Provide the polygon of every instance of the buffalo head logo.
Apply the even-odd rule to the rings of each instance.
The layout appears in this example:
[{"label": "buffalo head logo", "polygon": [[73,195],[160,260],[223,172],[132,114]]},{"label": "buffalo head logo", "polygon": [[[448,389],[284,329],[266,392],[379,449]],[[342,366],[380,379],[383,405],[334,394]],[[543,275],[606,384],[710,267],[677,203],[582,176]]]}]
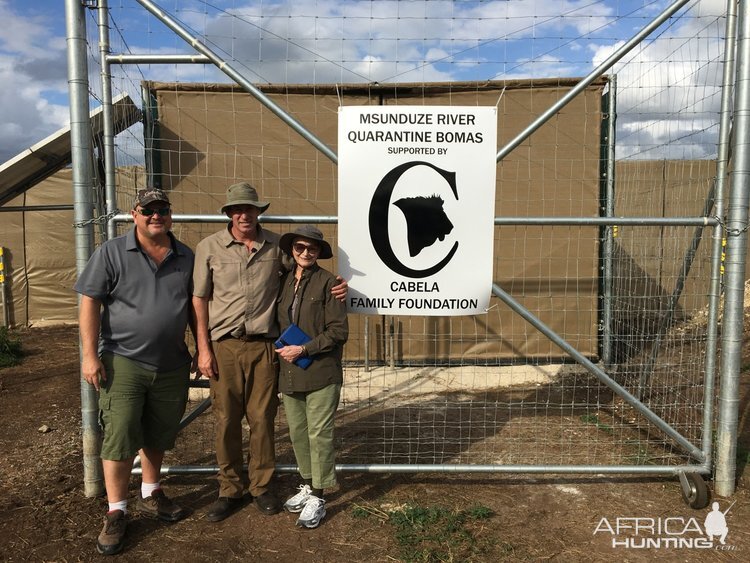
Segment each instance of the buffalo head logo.
[{"label": "buffalo head logo", "polygon": [[[423,270],[417,270],[409,267],[402,263],[395,254],[389,238],[389,213],[391,197],[396,184],[402,175],[412,167],[427,166],[433,169],[445,179],[458,200],[455,173],[441,169],[428,162],[414,161],[399,165],[385,175],[376,189],[371,202],[369,213],[369,228],[371,241],[376,252],[385,265],[398,274],[413,278],[422,278],[430,276],[444,268],[450,261],[458,248],[457,240],[445,257],[436,264]],[[395,204],[403,212],[407,222],[409,254],[413,257],[437,240],[443,240],[454,227],[443,211],[443,200],[437,196],[399,199]]]},{"label": "buffalo head logo", "polygon": [[393,203],[400,208],[406,218],[409,254],[413,258],[425,248],[431,245],[438,239],[442,241],[453,229],[453,225],[445,214],[443,208],[444,200],[436,195],[428,197],[403,198]]}]

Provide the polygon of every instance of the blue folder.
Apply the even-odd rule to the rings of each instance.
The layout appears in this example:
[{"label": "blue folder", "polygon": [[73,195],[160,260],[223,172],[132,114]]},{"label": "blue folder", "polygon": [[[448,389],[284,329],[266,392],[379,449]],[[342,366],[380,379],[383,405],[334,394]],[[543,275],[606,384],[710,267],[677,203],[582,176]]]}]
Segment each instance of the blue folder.
[{"label": "blue folder", "polygon": [[[278,339],[274,343],[276,348],[281,348],[288,345],[296,345],[301,346],[312,340],[300,327],[293,323],[284,330]],[[299,356],[293,363],[302,369],[306,369],[312,363],[313,359],[308,356]]]}]

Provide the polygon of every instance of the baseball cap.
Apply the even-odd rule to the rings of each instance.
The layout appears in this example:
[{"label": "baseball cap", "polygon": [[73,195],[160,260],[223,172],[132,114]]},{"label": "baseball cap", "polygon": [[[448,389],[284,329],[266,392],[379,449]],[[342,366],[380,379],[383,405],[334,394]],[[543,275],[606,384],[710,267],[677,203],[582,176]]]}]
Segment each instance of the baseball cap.
[{"label": "baseball cap", "polygon": [[167,194],[163,190],[156,188],[146,188],[138,191],[134,201],[133,207],[134,209],[140,205],[142,207],[154,202],[163,202],[167,204],[170,204]]}]

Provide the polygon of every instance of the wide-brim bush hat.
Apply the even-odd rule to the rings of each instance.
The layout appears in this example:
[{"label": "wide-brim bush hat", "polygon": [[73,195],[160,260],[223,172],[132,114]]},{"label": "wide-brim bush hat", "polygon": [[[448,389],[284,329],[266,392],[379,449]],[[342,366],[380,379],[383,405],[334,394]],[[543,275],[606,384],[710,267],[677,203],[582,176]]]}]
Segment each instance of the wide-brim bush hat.
[{"label": "wide-brim bush hat", "polygon": [[271,202],[260,201],[258,194],[256,189],[246,182],[242,182],[231,185],[227,190],[226,195],[226,204],[222,206],[220,212],[224,214],[229,207],[239,205],[251,205],[258,208],[262,214],[269,206]]},{"label": "wide-brim bush hat", "polygon": [[317,259],[327,259],[333,256],[332,250],[330,244],[325,240],[321,231],[312,225],[300,225],[292,232],[286,233],[280,237],[279,246],[288,255],[292,256],[292,246],[295,239],[302,238],[315,243],[320,247],[320,252]]}]

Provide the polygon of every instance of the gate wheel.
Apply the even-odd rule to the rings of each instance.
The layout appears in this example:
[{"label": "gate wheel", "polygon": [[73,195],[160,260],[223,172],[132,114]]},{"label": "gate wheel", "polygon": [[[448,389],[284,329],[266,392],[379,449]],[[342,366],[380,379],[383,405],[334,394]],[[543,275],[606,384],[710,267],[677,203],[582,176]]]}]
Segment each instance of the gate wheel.
[{"label": "gate wheel", "polygon": [[709,502],[709,494],[707,486],[702,476],[697,473],[679,473],[683,500],[693,509],[701,509],[707,507]]}]

